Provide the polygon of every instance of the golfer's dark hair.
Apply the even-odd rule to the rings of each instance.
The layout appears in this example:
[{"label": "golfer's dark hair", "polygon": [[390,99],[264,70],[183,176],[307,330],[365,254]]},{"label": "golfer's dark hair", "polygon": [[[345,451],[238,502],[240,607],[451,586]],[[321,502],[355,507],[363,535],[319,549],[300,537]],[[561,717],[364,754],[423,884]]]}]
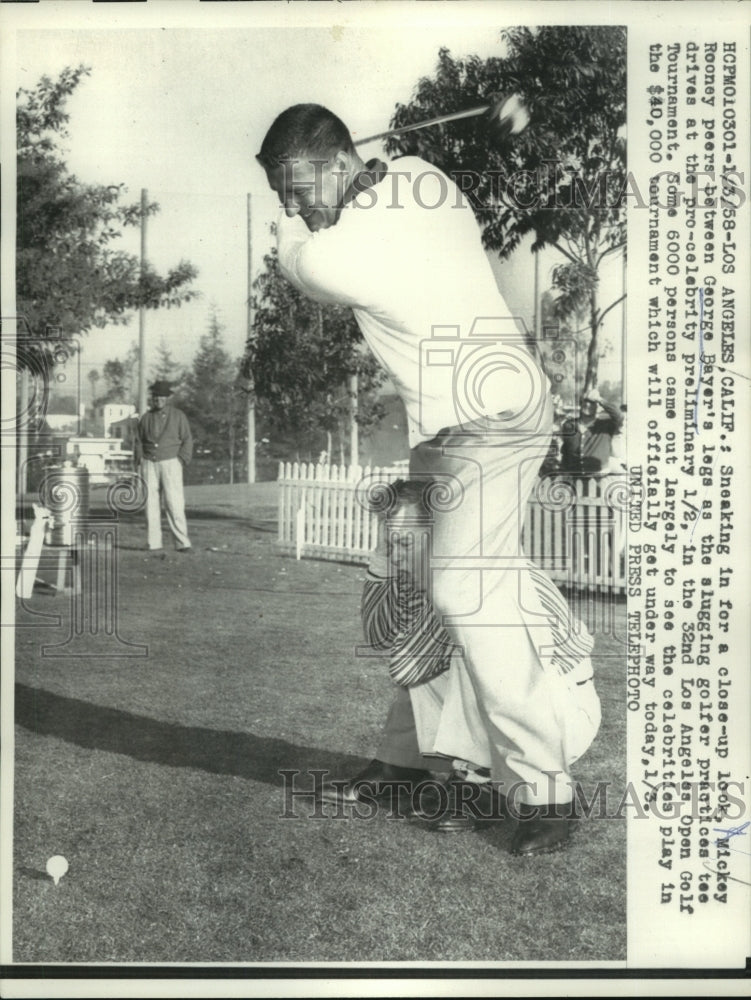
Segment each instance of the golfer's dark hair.
[{"label": "golfer's dark hair", "polygon": [[265,137],[257,159],[268,171],[286,160],[310,158],[328,159],[339,151],[354,153],[354,144],[348,129],[338,117],[326,108],[317,104],[298,104],[287,109],[276,118]]}]

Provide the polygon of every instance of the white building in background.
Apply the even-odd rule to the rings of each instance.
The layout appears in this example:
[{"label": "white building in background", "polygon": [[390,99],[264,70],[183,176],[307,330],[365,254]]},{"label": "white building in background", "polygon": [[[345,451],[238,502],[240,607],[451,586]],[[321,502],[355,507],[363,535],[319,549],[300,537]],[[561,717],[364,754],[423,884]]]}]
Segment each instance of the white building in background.
[{"label": "white building in background", "polygon": [[136,410],[135,406],[131,404],[119,403],[109,403],[96,408],[95,415],[95,419],[98,425],[97,430],[101,432],[101,436],[106,438],[115,437],[122,437],[112,425],[129,418],[135,414]]}]

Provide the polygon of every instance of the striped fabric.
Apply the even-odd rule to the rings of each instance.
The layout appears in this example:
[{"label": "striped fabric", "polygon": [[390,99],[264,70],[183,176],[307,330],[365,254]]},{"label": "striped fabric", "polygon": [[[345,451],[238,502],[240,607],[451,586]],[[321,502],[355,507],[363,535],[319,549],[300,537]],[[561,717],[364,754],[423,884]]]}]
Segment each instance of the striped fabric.
[{"label": "striped fabric", "polygon": [[[363,593],[361,609],[365,637],[370,647],[390,652],[389,673],[395,684],[407,687],[424,682],[449,669],[452,655],[460,650],[439,622],[425,593],[415,589],[408,573],[401,571],[394,575],[382,577],[369,570]],[[529,595],[530,606],[538,605],[548,617],[549,641],[540,644],[553,649],[550,662],[555,672],[562,676],[573,674],[580,667],[587,667],[588,677],[571,677],[579,685],[591,679],[591,666],[586,663],[595,642],[586,628],[572,617],[568,604],[558,588],[545,573],[529,563],[529,573],[521,575],[534,590]],[[540,629],[535,627],[532,634],[539,640]]]},{"label": "striped fabric", "polygon": [[373,648],[390,652],[389,673],[394,683],[407,687],[427,681],[448,669],[452,654],[458,649],[439,622],[425,593],[415,589],[408,573],[401,571],[389,577],[380,577],[369,571],[364,588],[362,602],[362,620],[366,640]]},{"label": "striped fabric", "polygon": [[552,665],[556,672],[563,676],[576,670],[586,658],[590,656],[594,643],[594,639],[582,623],[574,619],[566,601],[558,588],[548,576],[530,563],[528,578],[534,588],[535,594],[543,610],[549,617],[549,624],[554,650],[551,659]]}]

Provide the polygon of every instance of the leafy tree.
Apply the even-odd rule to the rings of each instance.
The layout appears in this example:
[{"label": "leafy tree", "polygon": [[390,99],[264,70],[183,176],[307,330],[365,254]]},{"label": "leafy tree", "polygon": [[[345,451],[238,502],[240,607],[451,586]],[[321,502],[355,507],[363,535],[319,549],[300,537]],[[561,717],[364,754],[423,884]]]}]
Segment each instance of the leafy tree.
[{"label": "leafy tree", "polygon": [[164,338],[162,337],[157,348],[157,357],[155,362],[151,367],[150,377],[152,381],[163,380],[170,382],[174,390],[178,393],[186,375],[185,368],[173,358]]},{"label": "leafy tree", "polygon": [[264,259],[264,269],[254,283],[253,325],[242,364],[242,374],[252,382],[259,400],[261,418],[275,436],[296,443],[295,451],[315,458],[337,433],[342,453],[350,424],[353,400],[349,387],[349,378],[356,374],[358,382],[356,421],[367,432],[386,412],[376,392],[386,377],[376,359],[364,348],[360,331],[350,309],[329,305],[321,305],[305,297],[281,275],[275,247]]},{"label": "leafy tree", "polygon": [[534,234],[533,251],[552,246],[563,258],[552,274],[557,319],[570,319],[586,308],[589,331],[584,391],[596,386],[600,335],[603,319],[618,301],[602,306],[598,294],[600,265],[605,257],[625,249],[626,125],[626,31],[618,27],[550,25],[538,28],[517,27],[503,32],[508,55],[483,60],[476,56],[454,60],[446,49],[440,49],[435,77],[421,79],[409,104],[398,104],[391,125],[396,128],[446,112],[458,111],[480,104],[496,93],[517,93],[532,115],[528,127],[509,142],[500,139],[482,118],[471,118],[393,138],[387,144],[388,151],[420,155],[459,179],[482,225],[485,246],[507,258],[528,234]]},{"label": "leafy tree", "polygon": [[224,348],[223,328],[216,311],[211,309],[208,331],[202,336],[190,370],[186,375],[180,401],[190,420],[197,453],[206,452],[217,458],[234,458],[235,445],[242,439],[245,429],[246,406],[240,385],[238,364]]},{"label": "leafy tree", "polygon": [[[105,387],[104,393],[94,399],[94,406],[117,402],[137,403],[139,360],[139,346],[133,343],[123,358],[113,358],[105,362],[102,371]],[[174,360],[163,338],[157,349],[156,362],[151,366],[150,381],[165,379],[171,383],[175,392],[179,392],[181,385],[185,378],[185,368]],[[93,387],[100,378],[100,372],[93,372],[88,375]]]},{"label": "leafy tree", "polygon": [[607,380],[600,383],[599,390],[602,399],[614,406],[620,407],[623,402],[623,386],[621,381],[614,382]]},{"label": "leafy tree", "polygon": [[58,395],[54,394],[51,399],[50,408],[50,412],[60,415],[78,415],[78,409],[77,398],[73,395]]},{"label": "leafy tree", "polygon": [[[587,322],[586,310],[582,309],[568,319],[559,319],[556,310],[556,299],[550,291],[544,291],[540,298],[541,339],[534,342],[534,350],[551,382],[554,393],[564,407],[576,409],[585,393],[584,386],[587,369],[588,349],[590,332]],[[612,350],[612,344],[604,340],[599,355],[600,359],[606,357]],[[604,383],[599,386],[600,395],[610,401],[611,389],[607,394],[604,387],[610,383]],[[622,401],[619,397],[617,405]]]},{"label": "leafy tree", "polygon": [[103,405],[107,403],[119,402],[126,403],[131,396],[133,380],[132,373],[121,359],[111,359],[106,362],[103,368],[105,383],[107,387],[104,395],[96,399],[96,405]]},{"label": "leafy tree", "polygon": [[[139,257],[115,249],[115,242],[122,234],[123,226],[139,226],[142,206],[123,204],[124,184],[84,184],[68,171],[59,141],[68,137],[66,102],[89,70],[86,66],[64,69],[56,81],[44,75],[35,88],[17,92],[17,306],[42,354],[45,342],[56,340],[66,341],[95,327],[128,322],[128,312],[142,306],[150,308],[177,306],[195,297],[197,293],[188,287],[198,272],[184,260],[163,276],[147,265],[142,272]],[[148,215],[156,214],[159,205],[152,203],[145,209]]]},{"label": "leafy tree", "polygon": [[137,384],[139,357],[138,345],[133,344],[123,358],[111,359],[105,362],[102,372],[105,384],[105,392],[93,401],[95,407],[111,403],[135,403],[135,398],[137,394]]}]

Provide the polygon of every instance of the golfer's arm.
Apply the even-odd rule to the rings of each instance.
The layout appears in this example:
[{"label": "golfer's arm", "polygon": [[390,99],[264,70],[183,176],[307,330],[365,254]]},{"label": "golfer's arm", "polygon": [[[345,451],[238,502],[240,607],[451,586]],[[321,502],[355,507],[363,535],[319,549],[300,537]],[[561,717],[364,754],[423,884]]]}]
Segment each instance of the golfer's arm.
[{"label": "golfer's arm", "polygon": [[307,296],[321,302],[338,304],[352,307],[358,305],[362,298],[360,289],[363,284],[363,277],[369,273],[367,263],[359,259],[361,255],[352,252],[352,248],[335,226],[315,234],[309,232],[300,216],[289,219],[283,215],[277,224],[277,244],[280,268],[286,278]]},{"label": "golfer's arm", "polygon": [[425,592],[405,590],[403,597],[400,614],[398,618],[400,629],[394,640],[391,653],[392,665],[398,672],[399,668],[413,659],[418,649],[421,660],[430,659],[434,666],[448,669],[452,655],[456,652],[461,652],[462,647],[456,645],[440,623]]}]

